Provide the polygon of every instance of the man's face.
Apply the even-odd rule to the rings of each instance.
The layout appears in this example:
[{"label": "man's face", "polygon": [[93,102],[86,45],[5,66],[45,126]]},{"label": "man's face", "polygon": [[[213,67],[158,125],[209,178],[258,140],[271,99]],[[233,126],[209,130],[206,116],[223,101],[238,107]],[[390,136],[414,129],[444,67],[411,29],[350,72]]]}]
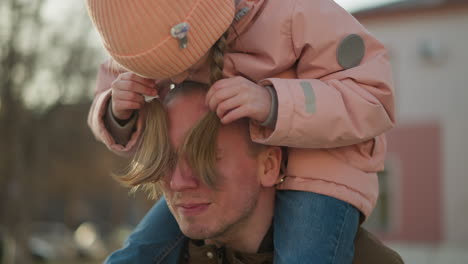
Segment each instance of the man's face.
[{"label": "man's face", "polygon": [[[162,189],[169,207],[183,233],[192,239],[205,239],[226,236],[239,230],[254,212],[261,189],[259,178],[259,168],[257,158],[252,155],[246,135],[248,125],[238,122],[220,128],[217,140],[218,155],[217,159],[218,179],[219,183],[214,190],[205,185],[189,166],[183,157],[179,157],[177,164],[174,169],[162,181]],[[171,144],[177,150],[183,143],[188,131],[206,114],[207,109],[204,103],[205,94],[197,92],[193,94],[177,96],[168,103],[169,133]]]}]

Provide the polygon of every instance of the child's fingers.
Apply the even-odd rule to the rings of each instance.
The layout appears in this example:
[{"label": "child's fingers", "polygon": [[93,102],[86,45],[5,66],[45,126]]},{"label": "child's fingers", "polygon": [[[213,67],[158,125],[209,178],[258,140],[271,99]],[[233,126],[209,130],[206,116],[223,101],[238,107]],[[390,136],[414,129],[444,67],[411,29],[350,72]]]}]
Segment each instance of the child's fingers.
[{"label": "child's fingers", "polygon": [[113,84],[121,85],[118,87],[121,89],[128,90],[144,94],[149,96],[153,96],[157,95],[157,91],[155,88],[156,80],[152,79],[145,78],[137,75],[131,72],[126,72],[119,75],[117,79]]},{"label": "child's fingers", "polygon": [[219,103],[216,109],[217,116],[221,119],[222,118],[229,112],[234,109],[238,108],[238,107],[242,106],[242,101],[239,96],[236,96],[232,97]]},{"label": "child's fingers", "polygon": [[141,94],[133,92],[125,91],[119,90],[121,91],[113,91],[112,96],[114,100],[130,101],[135,102],[140,104],[144,104],[144,98]]},{"label": "child's fingers", "polygon": [[224,89],[219,89],[211,94],[210,97],[206,99],[207,101],[207,105],[209,106],[210,110],[215,111],[220,103],[233,97],[239,96],[238,95],[238,90],[234,87],[228,87]]},{"label": "child's fingers", "polygon": [[124,112],[130,110],[136,110],[141,109],[142,105],[142,104],[137,102],[131,101],[120,100],[116,102],[113,105],[113,109],[114,113],[117,112]]},{"label": "child's fingers", "polygon": [[117,100],[119,101],[112,101],[112,112],[115,117],[122,120],[125,120],[131,117],[132,113],[136,110],[142,109],[142,105],[140,103],[129,101]]},{"label": "child's fingers", "polygon": [[205,104],[208,105],[209,105],[209,102],[211,98],[215,91],[216,91],[220,88],[217,88],[216,83],[217,85],[217,82],[214,84],[209,88],[207,93],[205,97]]},{"label": "child's fingers", "polygon": [[234,109],[233,109],[227,113],[224,117],[220,119],[223,124],[228,124],[232,122],[241,118],[248,117],[249,113],[249,111],[248,107],[242,106]]},{"label": "child's fingers", "polygon": [[226,88],[232,85],[229,84],[232,83],[232,79],[234,78],[226,78],[228,79],[223,79],[219,80],[212,85],[208,91],[206,96],[206,100],[205,102],[208,106],[209,102],[209,99],[213,97],[214,94],[222,90],[226,90]]},{"label": "child's fingers", "polygon": [[131,72],[126,72],[119,75],[119,76],[121,80],[125,80],[137,82],[143,85],[150,87],[154,86],[154,85],[156,81],[153,79],[145,78],[137,75]]},{"label": "child's fingers", "polygon": [[153,86],[150,87],[134,81],[124,80],[120,79],[115,81],[111,84],[112,90],[127,91],[146,95],[153,96],[157,95],[157,89]]}]

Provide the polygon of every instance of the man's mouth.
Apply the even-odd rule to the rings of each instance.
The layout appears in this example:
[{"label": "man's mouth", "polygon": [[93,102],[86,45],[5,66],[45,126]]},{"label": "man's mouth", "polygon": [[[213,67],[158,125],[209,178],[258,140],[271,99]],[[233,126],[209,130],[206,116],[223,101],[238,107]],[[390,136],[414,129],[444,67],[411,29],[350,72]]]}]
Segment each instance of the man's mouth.
[{"label": "man's mouth", "polygon": [[176,205],[178,209],[179,212],[186,216],[193,216],[198,215],[202,213],[209,207],[210,203],[183,203]]}]

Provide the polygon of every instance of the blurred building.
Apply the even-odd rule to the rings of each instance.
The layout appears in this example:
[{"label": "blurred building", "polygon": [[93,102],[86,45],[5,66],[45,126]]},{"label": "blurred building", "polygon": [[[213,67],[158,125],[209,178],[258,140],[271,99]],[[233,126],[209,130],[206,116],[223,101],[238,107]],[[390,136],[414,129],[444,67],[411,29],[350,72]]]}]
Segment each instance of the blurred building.
[{"label": "blurred building", "polygon": [[378,206],[367,225],[384,239],[402,245],[401,250],[406,252],[416,262],[407,263],[468,263],[468,227],[466,223],[468,216],[468,142],[465,135],[468,130],[468,37],[468,0],[408,0],[354,13],[355,17],[389,49],[395,77],[397,127],[388,134],[388,158],[385,171],[381,175],[381,195]]}]

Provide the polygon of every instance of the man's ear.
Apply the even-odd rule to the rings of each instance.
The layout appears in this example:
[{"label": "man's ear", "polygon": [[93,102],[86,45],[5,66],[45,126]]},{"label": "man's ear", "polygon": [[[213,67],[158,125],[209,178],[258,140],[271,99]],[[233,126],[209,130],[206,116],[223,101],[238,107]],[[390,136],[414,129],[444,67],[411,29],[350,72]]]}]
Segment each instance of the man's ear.
[{"label": "man's ear", "polygon": [[263,187],[273,187],[277,183],[280,176],[280,171],[282,159],[282,151],[281,147],[269,146],[261,153],[260,158],[261,165],[260,167],[261,171],[260,172],[260,182]]}]

